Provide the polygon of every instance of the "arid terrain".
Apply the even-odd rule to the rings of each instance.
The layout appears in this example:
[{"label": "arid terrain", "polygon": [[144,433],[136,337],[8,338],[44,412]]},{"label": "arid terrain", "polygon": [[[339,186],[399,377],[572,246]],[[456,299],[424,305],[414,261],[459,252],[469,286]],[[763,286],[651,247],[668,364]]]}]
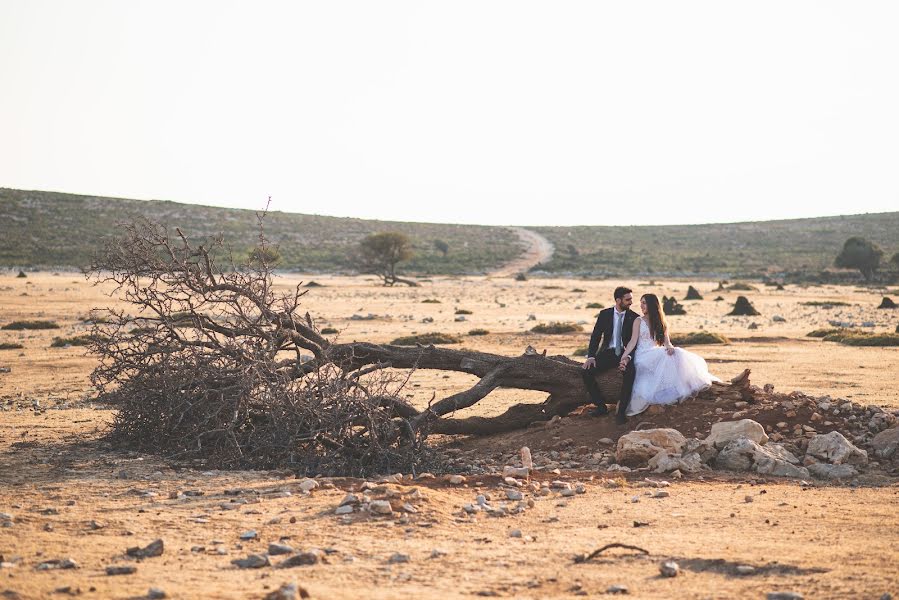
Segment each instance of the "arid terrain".
[{"label": "arid terrain", "polygon": [[[794,592],[806,598],[878,598],[899,593],[899,478],[894,470],[875,468],[840,483],[718,471],[673,475],[607,469],[617,438],[642,423],[638,416],[621,428],[608,419],[575,414],[545,426],[483,439],[435,438],[458,472],[465,463],[479,464],[460,484],[442,477],[370,479],[319,479],[317,487],[289,472],[207,471],[203,465],[113,449],[102,440],[115,408],[95,404],[88,377],[96,361],[81,347],[50,348],[53,337],[85,334],[90,308],[116,305],[108,287],[93,287],[77,273],[34,273],[22,278],[0,273],[0,326],[15,320],[53,320],[61,329],[0,332],[0,342],[23,345],[0,354],[0,444],[0,593],[5,598],[260,598],[293,581],[311,598],[458,598],[480,596],[526,598],[604,596],[620,585],[634,598],[764,598],[769,592]],[[752,384],[898,410],[899,347],[849,347],[805,336],[812,330],[851,323],[867,331],[894,332],[899,322],[899,310],[878,310],[883,295],[899,300],[899,291],[831,286],[788,286],[781,290],[755,283],[756,291],[716,291],[718,281],[606,281],[496,277],[435,277],[416,288],[386,288],[370,277],[314,276],[304,304],[321,328],[335,328],[339,339],[386,343],[399,336],[438,331],[461,336],[461,347],[514,356],[529,347],[567,356],[586,346],[599,304],[610,307],[615,285],[682,299],[692,284],[705,299],[682,302],[688,315],[668,317],[673,334],[707,330],[729,337],[731,344],[692,346],[725,381],[750,368]],[[506,498],[501,466],[518,466],[519,447],[529,445],[539,467],[521,489],[529,508],[503,517],[462,510],[481,494],[495,505]],[[474,378],[459,373],[413,372],[404,391],[419,406],[470,386]],[[542,402],[544,393],[499,389],[471,410],[481,415],[497,415],[516,402]],[[391,514],[334,513],[348,492],[391,502]],[[583,333],[543,336],[528,332],[536,324],[558,321],[580,323]],[[762,315],[754,317],[726,317],[738,294],[747,296]],[[133,557],[125,551],[162,539],[162,556]],[[311,563],[285,568],[271,543],[291,546],[290,555]],[[271,565],[244,570],[231,562],[269,553]],[[538,485],[556,481],[584,487],[571,496]],[[574,559],[612,542],[644,549],[612,548],[585,562]],[[678,427],[675,411],[653,418],[654,426]],[[660,576],[660,564],[672,559],[681,569],[675,578]],[[311,278],[279,277],[285,290]],[[129,574],[107,574],[114,565],[137,568]]]}]

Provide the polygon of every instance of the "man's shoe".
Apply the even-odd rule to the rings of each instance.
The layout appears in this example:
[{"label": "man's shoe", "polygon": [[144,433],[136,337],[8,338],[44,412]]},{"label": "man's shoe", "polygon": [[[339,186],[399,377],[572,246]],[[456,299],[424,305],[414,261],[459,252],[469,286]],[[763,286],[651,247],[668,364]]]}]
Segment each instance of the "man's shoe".
[{"label": "man's shoe", "polygon": [[615,420],[617,424],[621,425],[625,424],[627,420],[625,415],[621,414],[616,414]]},{"label": "man's shoe", "polygon": [[608,408],[602,402],[596,406],[596,408],[586,413],[590,416],[595,417],[601,417],[609,414]]}]

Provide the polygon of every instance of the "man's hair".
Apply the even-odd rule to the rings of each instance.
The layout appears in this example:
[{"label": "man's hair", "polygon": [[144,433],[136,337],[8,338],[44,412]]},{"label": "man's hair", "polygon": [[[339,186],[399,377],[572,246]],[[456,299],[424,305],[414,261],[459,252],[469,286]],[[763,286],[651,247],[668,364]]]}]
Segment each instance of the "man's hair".
[{"label": "man's hair", "polygon": [[614,299],[617,300],[621,299],[625,295],[629,293],[633,293],[631,289],[624,286],[618,286],[614,291]]}]

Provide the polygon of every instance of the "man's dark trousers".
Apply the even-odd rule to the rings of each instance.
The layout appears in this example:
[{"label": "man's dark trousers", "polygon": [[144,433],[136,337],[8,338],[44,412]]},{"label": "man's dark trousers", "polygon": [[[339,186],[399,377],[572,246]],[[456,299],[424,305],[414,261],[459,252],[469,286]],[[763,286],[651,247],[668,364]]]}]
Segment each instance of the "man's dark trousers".
[{"label": "man's dark trousers", "polygon": [[[595,379],[596,375],[612,368],[617,368],[620,362],[620,358],[612,347],[598,353],[596,357],[596,366],[582,370],[582,376],[592,402],[599,407],[608,401],[604,398]],[[617,416],[625,417],[630,400],[635,378],[635,370],[633,357],[629,360],[623,375],[623,380],[620,395],[618,401]]]}]

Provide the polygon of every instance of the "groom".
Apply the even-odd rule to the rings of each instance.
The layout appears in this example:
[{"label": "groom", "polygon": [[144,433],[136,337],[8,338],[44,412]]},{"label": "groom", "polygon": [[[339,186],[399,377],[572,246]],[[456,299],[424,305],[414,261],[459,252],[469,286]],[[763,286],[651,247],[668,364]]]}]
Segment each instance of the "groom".
[{"label": "groom", "polygon": [[[589,414],[601,417],[609,412],[605,404],[609,399],[604,399],[595,378],[597,374],[618,366],[621,361],[621,354],[631,339],[634,320],[639,316],[629,308],[633,301],[632,289],[620,286],[614,290],[615,306],[600,311],[590,340],[587,357],[583,365],[582,376],[592,403],[598,407]],[[635,368],[633,362],[633,352],[626,360],[623,381],[617,407],[616,422],[622,425],[626,420],[626,413],[635,379]]]}]

